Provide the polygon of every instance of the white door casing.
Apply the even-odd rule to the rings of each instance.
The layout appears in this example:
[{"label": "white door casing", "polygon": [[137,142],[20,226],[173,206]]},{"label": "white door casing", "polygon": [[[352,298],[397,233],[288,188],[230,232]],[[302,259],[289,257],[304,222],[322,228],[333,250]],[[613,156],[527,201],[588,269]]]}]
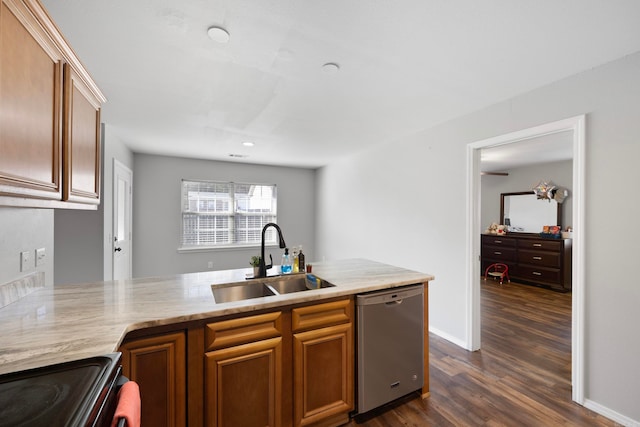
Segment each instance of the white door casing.
[{"label": "white door casing", "polygon": [[467,336],[466,345],[469,350],[480,350],[480,337],[481,333],[480,316],[480,267],[479,263],[481,226],[480,221],[480,149],[513,143],[531,138],[558,132],[573,131],[573,217],[571,223],[573,228],[572,257],[572,347],[571,351],[572,361],[572,400],[584,406],[585,370],[584,362],[585,344],[585,282],[585,228],[584,224],[585,208],[585,114],[570,118],[467,144],[467,238],[466,243],[467,263]]},{"label": "white door casing", "polygon": [[113,165],[113,213],[112,256],[113,280],[131,279],[132,253],[132,243],[131,239],[132,233],[132,171],[114,158]]}]

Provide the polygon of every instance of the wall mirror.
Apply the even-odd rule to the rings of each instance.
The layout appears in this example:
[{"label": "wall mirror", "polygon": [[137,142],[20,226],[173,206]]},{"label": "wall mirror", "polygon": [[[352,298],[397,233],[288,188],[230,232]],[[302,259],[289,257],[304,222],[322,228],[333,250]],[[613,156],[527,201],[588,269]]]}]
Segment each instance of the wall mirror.
[{"label": "wall mirror", "polygon": [[509,232],[535,233],[540,233],[545,225],[557,225],[562,226],[562,205],[553,200],[539,200],[533,191],[520,192],[501,193],[500,212],[500,219],[502,224],[509,226]]}]

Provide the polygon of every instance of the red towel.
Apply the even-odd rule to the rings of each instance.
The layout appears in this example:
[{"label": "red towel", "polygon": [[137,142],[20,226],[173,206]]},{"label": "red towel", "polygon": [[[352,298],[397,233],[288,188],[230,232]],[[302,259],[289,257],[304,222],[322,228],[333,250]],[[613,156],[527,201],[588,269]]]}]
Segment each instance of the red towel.
[{"label": "red towel", "polygon": [[118,401],[111,427],[115,427],[120,418],[126,418],[126,427],[140,427],[141,413],[141,403],[139,387],[137,383],[133,381],[129,381],[123,384],[118,394]]}]

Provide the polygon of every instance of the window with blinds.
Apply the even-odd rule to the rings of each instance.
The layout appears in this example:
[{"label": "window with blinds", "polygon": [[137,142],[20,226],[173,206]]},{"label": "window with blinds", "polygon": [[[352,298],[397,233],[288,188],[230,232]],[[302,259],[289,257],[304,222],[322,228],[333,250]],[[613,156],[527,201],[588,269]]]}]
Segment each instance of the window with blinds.
[{"label": "window with blinds", "polygon": [[[277,221],[277,198],[276,185],[251,184],[226,182],[200,181],[182,180],[182,237],[181,245],[183,249],[228,246],[253,246],[260,245],[262,228],[268,223]],[[277,243],[275,230],[271,227],[266,231],[265,244],[273,244]]]}]

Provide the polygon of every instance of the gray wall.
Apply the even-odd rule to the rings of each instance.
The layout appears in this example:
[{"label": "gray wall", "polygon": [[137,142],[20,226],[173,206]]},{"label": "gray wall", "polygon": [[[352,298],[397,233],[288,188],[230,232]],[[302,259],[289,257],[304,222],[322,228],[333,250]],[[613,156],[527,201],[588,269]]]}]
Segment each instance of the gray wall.
[{"label": "gray wall", "polygon": [[[508,176],[485,175],[481,177],[481,226],[483,231],[493,222],[500,223],[500,193],[530,191],[540,180],[552,181],[555,185],[569,190],[569,196],[562,203],[562,222],[563,228],[572,225],[573,204],[572,189],[572,175],[573,169],[571,160],[567,161],[552,162],[507,170]],[[540,201],[541,204],[547,201]]]},{"label": "gray wall", "polygon": [[636,224],[640,215],[640,200],[635,196],[640,178],[640,119],[640,52],[557,82],[482,110],[342,160],[320,170],[318,174],[318,255],[333,258],[366,257],[434,274],[436,279],[430,286],[430,324],[433,331],[457,343],[466,343],[471,333],[468,304],[471,299],[466,286],[466,237],[467,144],[577,115],[586,114],[586,156],[585,233],[586,251],[585,300],[585,396],[587,405],[610,415],[640,422],[640,406],[636,403],[640,392],[640,337],[636,328],[640,321],[640,287],[636,282],[640,228]]},{"label": "gray wall", "polygon": [[[209,261],[213,263],[213,270],[236,268],[250,268],[249,260],[252,255],[259,255],[260,247],[248,249],[222,249],[193,252],[178,252],[181,224],[180,200],[182,179],[193,179],[276,184],[278,189],[278,223],[282,229],[286,242],[290,247],[302,244],[308,261],[314,258],[315,234],[314,230],[315,218],[315,171],[306,169],[251,165],[227,162],[200,160],[140,154],[134,155],[133,215],[133,277],[174,274],[207,270]],[[282,250],[273,247],[265,253],[271,253],[275,264],[279,264]]]},{"label": "gray wall", "polygon": [[[53,232],[54,214],[52,209],[33,209],[6,207],[0,206],[0,284],[8,283],[26,276],[36,271],[43,271],[45,275],[45,286],[52,286],[54,282],[54,239]],[[24,272],[20,272],[20,253],[24,251],[29,251],[31,256],[31,264],[32,268]],[[35,267],[35,250],[44,247],[46,251],[46,257],[44,265]]]}]

